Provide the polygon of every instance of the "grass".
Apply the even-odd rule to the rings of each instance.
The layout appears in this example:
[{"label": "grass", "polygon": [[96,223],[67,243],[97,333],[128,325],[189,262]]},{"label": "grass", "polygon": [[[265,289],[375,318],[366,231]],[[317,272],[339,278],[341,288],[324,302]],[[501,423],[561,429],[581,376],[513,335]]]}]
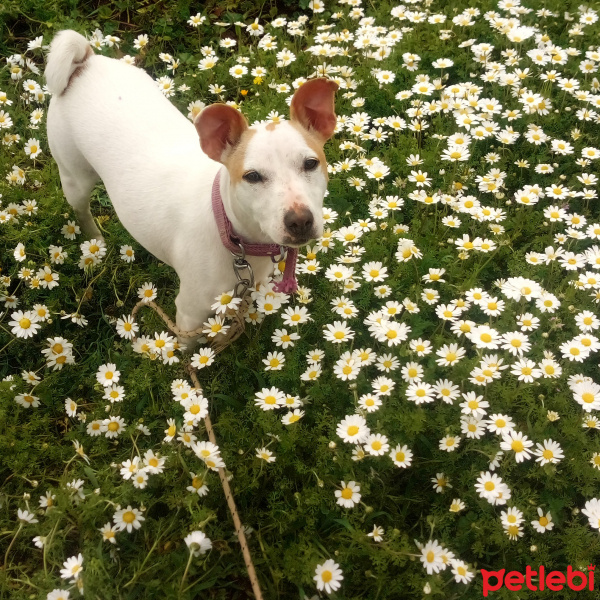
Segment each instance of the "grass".
[{"label": "grass", "polygon": [[[287,95],[268,86],[310,76],[322,64],[354,70],[329,73],[343,84],[336,98],[338,116],[402,117],[407,127],[381,126],[389,137],[381,143],[342,126],[325,148],[329,164],[378,157],[391,171],[379,181],[368,177],[368,166],[357,162],[348,172],[333,169],[324,205],[338,213],[331,223],[332,249],[318,243],[319,276],[300,275],[300,284],[310,291],[263,320],[198,373],[237,503],[265,598],[310,598],[319,592],[313,579],[317,566],[332,558],[344,573],[340,589],[331,596],[342,599],[471,598],[482,594],[481,569],[525,571],[526,564],[565,571],[568,565],[585,569],[600,552],[597,527],[582,511],[598,493],[598,427],[576,399],[574,381],[588,376],[598,383],[598,354],[592,349],[581,362],[566,357],[560,346],[596,333],[580,326],[584,310],[598,316],[598,285],[573,283],[599,271],[591,260],[570,271],[563,258],[534,264],[531,253],[543,253],[548,246],[581,256],[598,256],[598,234],[585,232],[600,221],[595,181],[577,179],[597,171],[596,161],[581,162],[583,148],[598,148],[598,116],[583,121],[579,109],[597,110],[597,73],[583,74],[579,66],[599,35],[597,22],[573,30],[580,18],[578,3],[544,3],[556,16],[536,16],[543,4],[530,2],[533,12],[518,17],[524,26],[537,26],[556,47],[577,49],[561,64],[537,66],[527,52],[537,47],[535,37],[515,43],[484,19],[487,10],[510,16],[491,2],[482,2],[469,27],[452,21],[469,3],[408,5],[417,15],[401,21],[388,2],[363,5],[365,15],[390,31],[410,27],[382,62],[345,40],[315,41],[323,32],[360,34],[349,5],[331,5],[299,24],[303,36],[269,24],[278,14],[263,10],[258,23],[297,58],[285,67],[240,25],[218,23],[253,22],[257,12],[212,14],[196,29],[186,22],[197,10],[184,3],[114,6],[46,4],[8,5],[10,31],[1,57],[21,52],[43,71],[43,50],[26,50],[28,41],[41,34],[46,45],[62,27],[120,37],[119,48],[104,45],[96,51],[112,57],[132,56],[154,76],[174,79],[173,103],[186,115],[193,100],[235,102],[250,121],[266,119],[273,110],[287,117]],[[92,211],[104,233],[108,251],[101,264],[84,271],[78,266],[83,236],[68,241],[60,231],[74,217],[62,195],[58,173],[48,149],[44,114],[37,129],[29,127],[33,109],[47,110],[49,96],[37,101],[23,94],[23,81],[44,79],[24,64],[22,79],[12,80],[10,65],[2,61],[0,88],[13,103],[0,106],[14,122],[0,134],[19,134],[19,141],[1,146],[1,211],[34,199],[38,210],[1,224],[0,399],[0,509],[1,591],[5,599],[45,598],[56,588],[89,598],[184,598],[239,599],[253,596],[217,474],[179,440],[163,441],[171,418],[182,432],[184,410],[173,398],[172,381],[186,378],[187,353],[173,366],[135,352],[117,333],[116,320],[130,313],[145,281],[156,285],[159,304],[173,316],[178,283],[174,272],[145,251],[121,226],[102,185],[93,192]],[[490,404],[484,417],[502,413],[534,444],[557,441],[565,458],[542,466],[534,457],[517,463],[513,449],[497,457],[503,437],[487,430],[479,437],[466,437],[460,396],[452,402],[414,403],[401,368],[418,362],[428,385],[444,379]],[[540,320],[538,329],[523,332],[531,346],[523,355],[539,367],[549,351],[562,372],[558,379],[540,375],[528,383],[513,373],[519,358],[505,349],[487,349],[456,333],[435,307],[470,298],[477,287],[506,304],[494,317],[473,303],[458,317],[507,335],[518,330],[517,317],[528,312]],[[486,120],[521,133],[512,143],[491,136],[470,141],[467,162],[443,161],[448,136],[468,133],[452,111],[418,115],[419,102],[441,102],[458,83],[479,85],[479,98],[496,98],[503,109]],[[353,413],[364,415],[371,432],[385,435],[391,448],[383,455],[357,458],[336,432],[339,422]],[[335,232],[368,218],[375,224],[353,247],[365,249],[353,266],[357,290],[329,281],[323,274],[350,250]],[[408,339],[397,346],[375,339],[364,320],[388,301],[416,303],[419,313],[403,307],[395,320],[409,326]],[[355,380],[344,381],[333,373],[344,352],[369,348],[379,357],[391,353],[400,365],[388,373],[363,365]],[[281,423],[285,410],[263,412],[255,403],[256,392],[273,387],[301,399],[304,416],[291,426]],[[165,458],[164,470],[139,489],[120,475],[121,464],[150,450]],[[305,306],[313,319],[297,327],[301,339],[283,351],[271,340],[286,306]],[[15,310],[30,310],[43,303],[51,315],[31,339],[17,339],[9,323]],[[138,530],[117,532],[115,545],[103,540],[100,529],[128,505],[141,510],[145,519]],[[552,313],[534,300],[508,298],[506,283],[519,276],[540,285],[557,308]],[[507,505],[492,505],[474,488],[480,475],[493,470],[512,491]],[[41,351],[58,335],[73,343],[74,364],[52,371]],[[115,363],[126,398],[110,405],[96,377],[100,365]],[[553,199],[541,195],[529,207],[515,200],[526,185],[594,193]],[[33,289],[18,273],[25,266],[37,272],[46,265],[61,276],[55,289]],[[358,404],[383,375],[395,384],[377,411],[368,413]],[[378,298],[377,285],[362,278],[363,265],[373,260],[386,267],[390,296]],[[87,425],[117,415],[127,424],[117,438],[89,435]],[[485,385],[476,383],[477,369],[490,353],[510,366]],[[551,103],[549,114],[525,113],[517,89],[538,93]],[[552,68],[591,94],[584,100],[539,77]],[[324,340],[323,328],[343,319],[354,332],[354,340],[338,345]],[[499,212],[496,231],[460,202],[466,195]],[[481,79],[497,63],[507,73],[530,69],[515,87]],[[347,510],[336,503],[335,491],[351,480],[360,485],[361,501]],[[397,99],[397,93],[413,88],[419,75],[442,80],[431,95]],[[184,538],[199,529],[213,542],[211,551],[192,560]],[[322,375],[312,382],[300,379],[309,366],[306,355],[317,347],[324,351]],[[440,542],[432,564],[450,562],[437,573],[428,573],[418,543]],[[436,350],[454,342],[465,354],[454,366],[439,366]],[[77,582],[60,578],[64,561],[81,553],[84,568]],[[373,197],[399,196],[404,206],[381,217],[374,208]],[[493,241],[493,250],[462,250],[453,242],[464,235]],[[165,327],[151,311],[141,311],[140,331],[151,337]],[[357,316],[345,318],[332,312],[332,301],[344,294],[357,309]],[[399,444],[413,452],[412,465],[399,469],[388,455]],[[306,50],[320,42],[347,49],[347,55],[315,56]],[[220,60],[213,70],[198,70],[203,46],[212,46]],[[487,66],[475,60],[470,40],[494,45]],[[262,360],[275,349],[286,355],[282,371],[266,371]],[[236,80],[228,73],[239,57],[248,57],[248,75]],[[539,125],[550,138],[538,146],[525,138],[529,127]],[[542,534],[533,527],[540,507],[555,526]],[[447,16],[444,24],[411,23],[421,12]],[[501,515],[513,506],[524,516],[512,531]],[[484,191],[484,176],[495,177],[492,168],[504,173],[495,192]],[[38,140],[43,153],[33,161],[24,150],[30,137]],[[49,246],[61,246],[68,255],[62,264],[50,263]],[[543,212],[551,205],[563,207],[566,217],[553,223]],[[189,491],[195,473],[210,490],[204,497]],[[420,357],[410,340],[428,340],[434,352]],[[473,579],[466,584],[454,580],[458,563],[462,561]],[[31,391],[40,406],[28,409],[14,400]],[[6,178],[15,165],[24,171],[25,183],[11,184]],[[127,264],[119,258],[121,245],[132,245],[136,261]],[[373,69],[390,70],[395,81],[380,86]],[[452,453],[438,447],[445,436],[461,437]],[[398,245],[420,251],[406,262],[397,258]],[[552,139],[572,144],[574,153],[553,152]],[[277,458],[272,464],[256,457],[256,450],[266,446]],[[146,50],[134,50],[134,39],[144,32],[150,38]],[[426,171],[430,183],[420,188],[409,176]],[[420,56],[416,70],[406,69],[406,52]],[[445,269],[441,281],[423,281],[432,269]],[[167,52],[180,62],[174,72],[159,54]],[[440,202],[428,204],[414,194],[421,188]],[[33,387],[20,374],[34,370],[40,379]],[[18,263],[12,252],[22,242],[27,258]],[[77,402],[76,416],[67,416],[65,399]],[[260,82],[249,73],[256,66],[268,70]],[[382,542],[369,537],[375,525],[384,529]],[[448,57],[454,64],[441,70],[431,63]],[[39,505],[47,491],[54,498],[51,509]],[[416,120],[429,125],[421,134],[409,128]],[[238,43],[230,51],[217,43],[228,37]],[[588,222],[573,234],[573,215]],[[510,122],[503,112],[518,108],[520,117]],[[200,442],[208,438],[201,424],[193,432]],[[464,501],[465,509],[451,513],[454,498]],[[535,172],[539,164],[554,165],[551,174]],[[427,303],[428,289],[437,289],[439,300]],[[37,522],[28,523],[17,510],[28,510]],[[445,217],[461,219],[459,228],[448,227]],[[85,316],[84,327],[71,321],[72,314]],[[353,176],[365,181],[360,190],[350,183]],[[33,536],[45,537],[43,548],[34,546]],[[17,308],[6,305],[5,297],[19,299]],[[221,95],[209,91],[213,84],[224,86]],[[418,153],[422,164],[407,164]]]}]

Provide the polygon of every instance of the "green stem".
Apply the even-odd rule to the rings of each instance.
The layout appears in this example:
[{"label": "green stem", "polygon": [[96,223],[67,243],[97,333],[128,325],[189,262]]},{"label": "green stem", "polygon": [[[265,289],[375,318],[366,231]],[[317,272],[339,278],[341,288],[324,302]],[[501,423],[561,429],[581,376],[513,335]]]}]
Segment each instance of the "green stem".
[{"label": "green stem", "polygon": [[190,566],[193,559],[193,554],[191,550],[190,549],[190,553],[186,567],[180,583],[179,590],[179,594],[181,595],[185,581],[186,580],[189,569]]},{"label": "green stem", "polygon": [[17,538],[23,527],[23,523],[21,522],[6,551],[4,559],[4,571],[5,575],[7,574],[8,570],[8,557],[14,543]]}]

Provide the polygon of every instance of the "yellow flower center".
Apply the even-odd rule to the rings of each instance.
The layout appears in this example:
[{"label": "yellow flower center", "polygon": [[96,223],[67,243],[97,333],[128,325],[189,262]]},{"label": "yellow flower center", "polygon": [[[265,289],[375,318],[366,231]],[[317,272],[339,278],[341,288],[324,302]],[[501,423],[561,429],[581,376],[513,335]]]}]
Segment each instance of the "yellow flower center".
[{"label": "yellow flower center", "polygon": [[132,511],[126,511],[123,515],[122,517],[123,521],[129,524],[134,522],[135,518],[135,513]]},{"label": "yellow flower center", "polygon": [[516,452],[521,452],[524,450],[524,446],[522,441],[518,440],[514,440],[511,445],[511,448]]}]

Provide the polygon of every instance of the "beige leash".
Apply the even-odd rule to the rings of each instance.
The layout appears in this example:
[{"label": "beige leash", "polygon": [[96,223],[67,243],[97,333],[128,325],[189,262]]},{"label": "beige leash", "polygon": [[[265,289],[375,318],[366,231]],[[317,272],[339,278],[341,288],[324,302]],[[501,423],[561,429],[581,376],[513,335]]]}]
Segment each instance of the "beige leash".
[{"label": "beige leash", "polygon": [[[233,520],[235,529],[242,552],[247,571],[256,600],[263,600],[262,594],[243,527],[224,468],[217,468],[229,510]],[[215,353],[219,353],[240,336],[245,329],[244,315],[249,303],[249,297],[245,296],[239,308],[232,317],[232,322],[229,329],[225,335],[221,335],[218,340],[214,340],[211,345]],[[154,301],[140,301],[135,306],[131,314],[133,321],[140,308],[145,306],[154,310],[163,320],[169,329],[176,335],[182,337],[194,337],[202,334],[202,327],[192,331],[182,331]],[[209,413],[204,419],[206,430],[211,443],[218,446]],[[202,390],[197,377],[195,368],[188,361],[186,368],[196,389]]]}]

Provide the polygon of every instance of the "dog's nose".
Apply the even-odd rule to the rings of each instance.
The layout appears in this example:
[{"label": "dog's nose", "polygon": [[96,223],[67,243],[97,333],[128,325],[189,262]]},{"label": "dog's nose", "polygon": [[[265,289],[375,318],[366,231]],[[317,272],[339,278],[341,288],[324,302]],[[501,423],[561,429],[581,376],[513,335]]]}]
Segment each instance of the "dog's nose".
[{"label": "dog's nose", "polygon": [[289,233],[296,238],[308,238],[311,232],[314,222],[314,218],[312,212],[307,208],[303,207],[298,209],[288,211],[284,217],[284,224],[287,231]]}]

